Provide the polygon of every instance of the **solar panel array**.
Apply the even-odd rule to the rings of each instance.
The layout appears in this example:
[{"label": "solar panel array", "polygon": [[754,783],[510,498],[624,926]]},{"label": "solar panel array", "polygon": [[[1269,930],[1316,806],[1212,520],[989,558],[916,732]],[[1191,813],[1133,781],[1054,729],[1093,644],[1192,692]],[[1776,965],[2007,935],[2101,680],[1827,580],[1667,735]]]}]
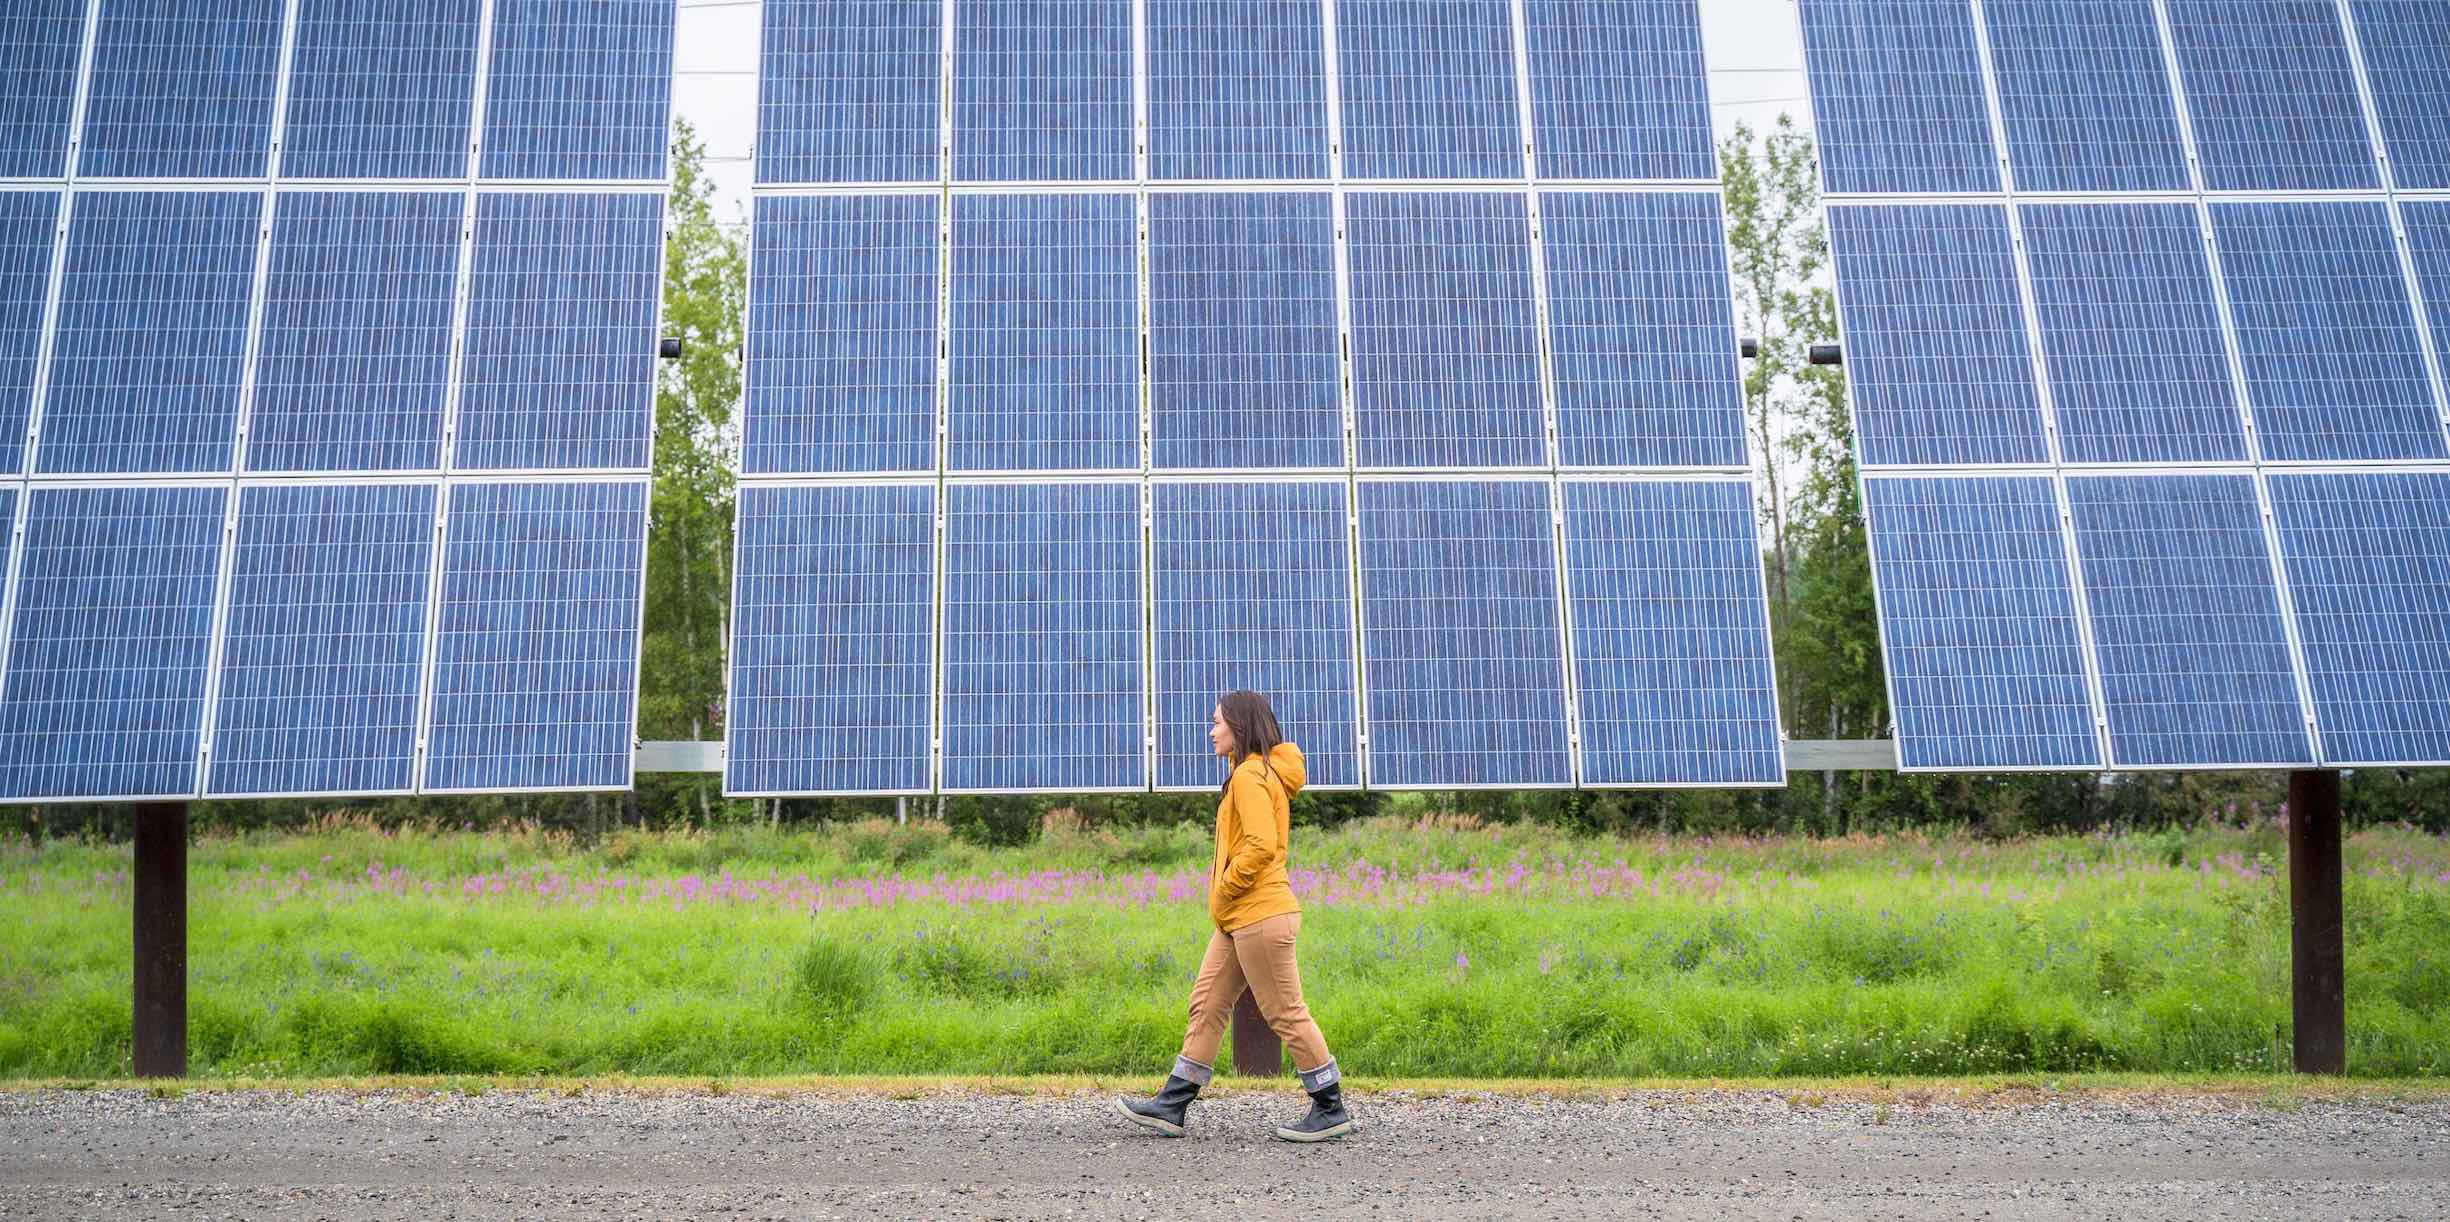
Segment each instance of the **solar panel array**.
[{"label": "solar panel array", "polygon": [[735,795],[1212,789],[1209,706],[1235,687],[1267,692],[1322,788],[1784,783],[1698,16],[1691,0],[764,0],[727,786]]},{"label": "solar panel array", "polygon": [[410,9],[373,0],[22,0],[0,26],[0,421],[0,510],[10,521],[0,619],[0,800],[29,801],[623,788],[631,782],[674,7],[669,0],[439,0]]},{"label": "solar panel array", "polygon": [[1801,9],[1901,764],[1916,769],[2274,767],[2450,763],[2450,399],[2442,379],[2450,329],[2450,14],[2431,0],[1804,0]]}]

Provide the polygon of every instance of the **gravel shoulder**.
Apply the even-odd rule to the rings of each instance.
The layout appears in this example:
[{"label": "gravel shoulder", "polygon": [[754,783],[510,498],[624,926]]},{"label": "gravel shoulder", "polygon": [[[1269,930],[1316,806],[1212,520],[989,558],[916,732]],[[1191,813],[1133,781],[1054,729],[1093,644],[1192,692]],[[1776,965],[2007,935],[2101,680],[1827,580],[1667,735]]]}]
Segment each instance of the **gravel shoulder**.
[{"label": "gravel shoulder", "polygon": [[240,1090],[0,1089],[0,1218],[673,1218],[1368,1216],[1412,1218],[1917,1219],[2437,1219],[2450,1217],[2450,1095],[2441,1092],[2017,1091],[1742,1089],[1565,1091],[1359,1090],[1348,1097],[1362,1130],[1344,1142],[1303,1149],[1267,1139],[1269,1124],[1298,1115],[1304,1101],[1290,1090],[1232,1088],[1194,1104],[1187,1140],[1148,1137],[1111,1114],[1111,1093],[1068,1084],[1017,1093],[935,1089]]}]

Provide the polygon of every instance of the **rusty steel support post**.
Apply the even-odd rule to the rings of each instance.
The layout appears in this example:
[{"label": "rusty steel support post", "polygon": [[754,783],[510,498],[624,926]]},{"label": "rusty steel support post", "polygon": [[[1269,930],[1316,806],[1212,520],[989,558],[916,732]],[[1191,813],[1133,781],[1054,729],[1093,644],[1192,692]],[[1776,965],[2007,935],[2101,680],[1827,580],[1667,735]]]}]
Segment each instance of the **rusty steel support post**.
[{"label": "rusty steel support post", "polygon": [[1267,1023],[1256,1003],[1254,994],[1246,989],[1237,1002],[1233,1013],[1231,1027],[1234,1071],[1241,1076],[1281,1076],[1285,1073],[1281,1040]]},{"label": "rusty steel support post", "polygon": [[2344,1074],[2346,1067],[2340,773],[2326,770],[2302,770],[2291,773],[2289,790],[2288,855],[2292,925],[2292,996],[2294,1023],[2294,1066],[2298,1073]]},{"label": "rusty steel support post", "polygon": [[134,808],[133,931],[134,977],[132,1059],[134,1077],[187,1077],[187,891],[188,805],[183,802],[137,804]]}]

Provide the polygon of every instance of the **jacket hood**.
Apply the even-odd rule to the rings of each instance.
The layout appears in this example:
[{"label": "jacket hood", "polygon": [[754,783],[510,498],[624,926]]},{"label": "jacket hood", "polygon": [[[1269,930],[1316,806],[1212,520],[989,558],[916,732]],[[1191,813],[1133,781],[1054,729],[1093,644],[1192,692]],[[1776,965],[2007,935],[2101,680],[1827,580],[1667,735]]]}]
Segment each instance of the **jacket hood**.
[{"label": "jacket hood", "polygon": [[1307,782],[1305,758],[1297,745],[1286,741],[1274,747],[1267,757],[1267,766],[1285,787],[1288,797],[1300,791]]}]

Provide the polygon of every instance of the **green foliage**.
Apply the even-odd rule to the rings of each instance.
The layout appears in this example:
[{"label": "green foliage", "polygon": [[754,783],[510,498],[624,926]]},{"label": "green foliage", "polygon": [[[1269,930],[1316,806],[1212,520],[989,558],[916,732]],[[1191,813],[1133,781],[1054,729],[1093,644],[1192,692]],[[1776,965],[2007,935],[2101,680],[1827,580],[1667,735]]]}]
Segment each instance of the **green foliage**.
[{"label": "green foliage", "polygon": [[870,1001],[877,991],[877,970],[857,946],[832,936],[821,934],[811,938],[794,962],[790,986],[790,1000],[804,1010],[820,1017],[839,1018],[852,1014]]},{"label": "green foliage", "polygon": [[[1422,803],[1296,838],[1296,867],[1341,878],[1448,879],[1412,896],[1307,901],[1302,952],[1308,1000],[1348,1068],[1367,1075],[1577,1076],[2276,1071],[2287,1066],[2289,915],[2274,821],[2199,823],[2140,836],[2054,836],[2007,841],[1911,832],[1823,839],[1575,834],[1533,819],[1491,824]],[[491,880],[537,870],[650,882],[824,878],[970,878],[980,890],[1053,869],[1101,877],[1205,873],[1208,848],[1198,828],[1057,826],[1025,849],[987,853],[931,825],[871,821],[778,832],[763,825],[616,835],[585,849],[564,832],[394,835],[361,826],[314,837],[204,837],[192,857],[191,1058],[198,1077],[365,1073],[1150,1072],[1181,1038],[1184,996],[1210,929],[1199,900],[925,901],[822,907],[755,902],[597,904],[465,894],[455,876],[439,892],[323,889],[368,875],[469,869]],[[125,846],[0,845],[0,1076],[126,1076],[129,1032],[124,892]],[[2345,853],[2351,1073],[2400,1076],[2450,1075],[2450,841],[2400,826],[2353,834]],[[1656,894],[1505,893],[1506,876],[1589,865],[1654,881]],[[926,843],[918,871],[887,864]],[[1117,851],[1148,857],[1147,867],[1104,864]],[[282,898],[302,870],[312,887]]]}]

